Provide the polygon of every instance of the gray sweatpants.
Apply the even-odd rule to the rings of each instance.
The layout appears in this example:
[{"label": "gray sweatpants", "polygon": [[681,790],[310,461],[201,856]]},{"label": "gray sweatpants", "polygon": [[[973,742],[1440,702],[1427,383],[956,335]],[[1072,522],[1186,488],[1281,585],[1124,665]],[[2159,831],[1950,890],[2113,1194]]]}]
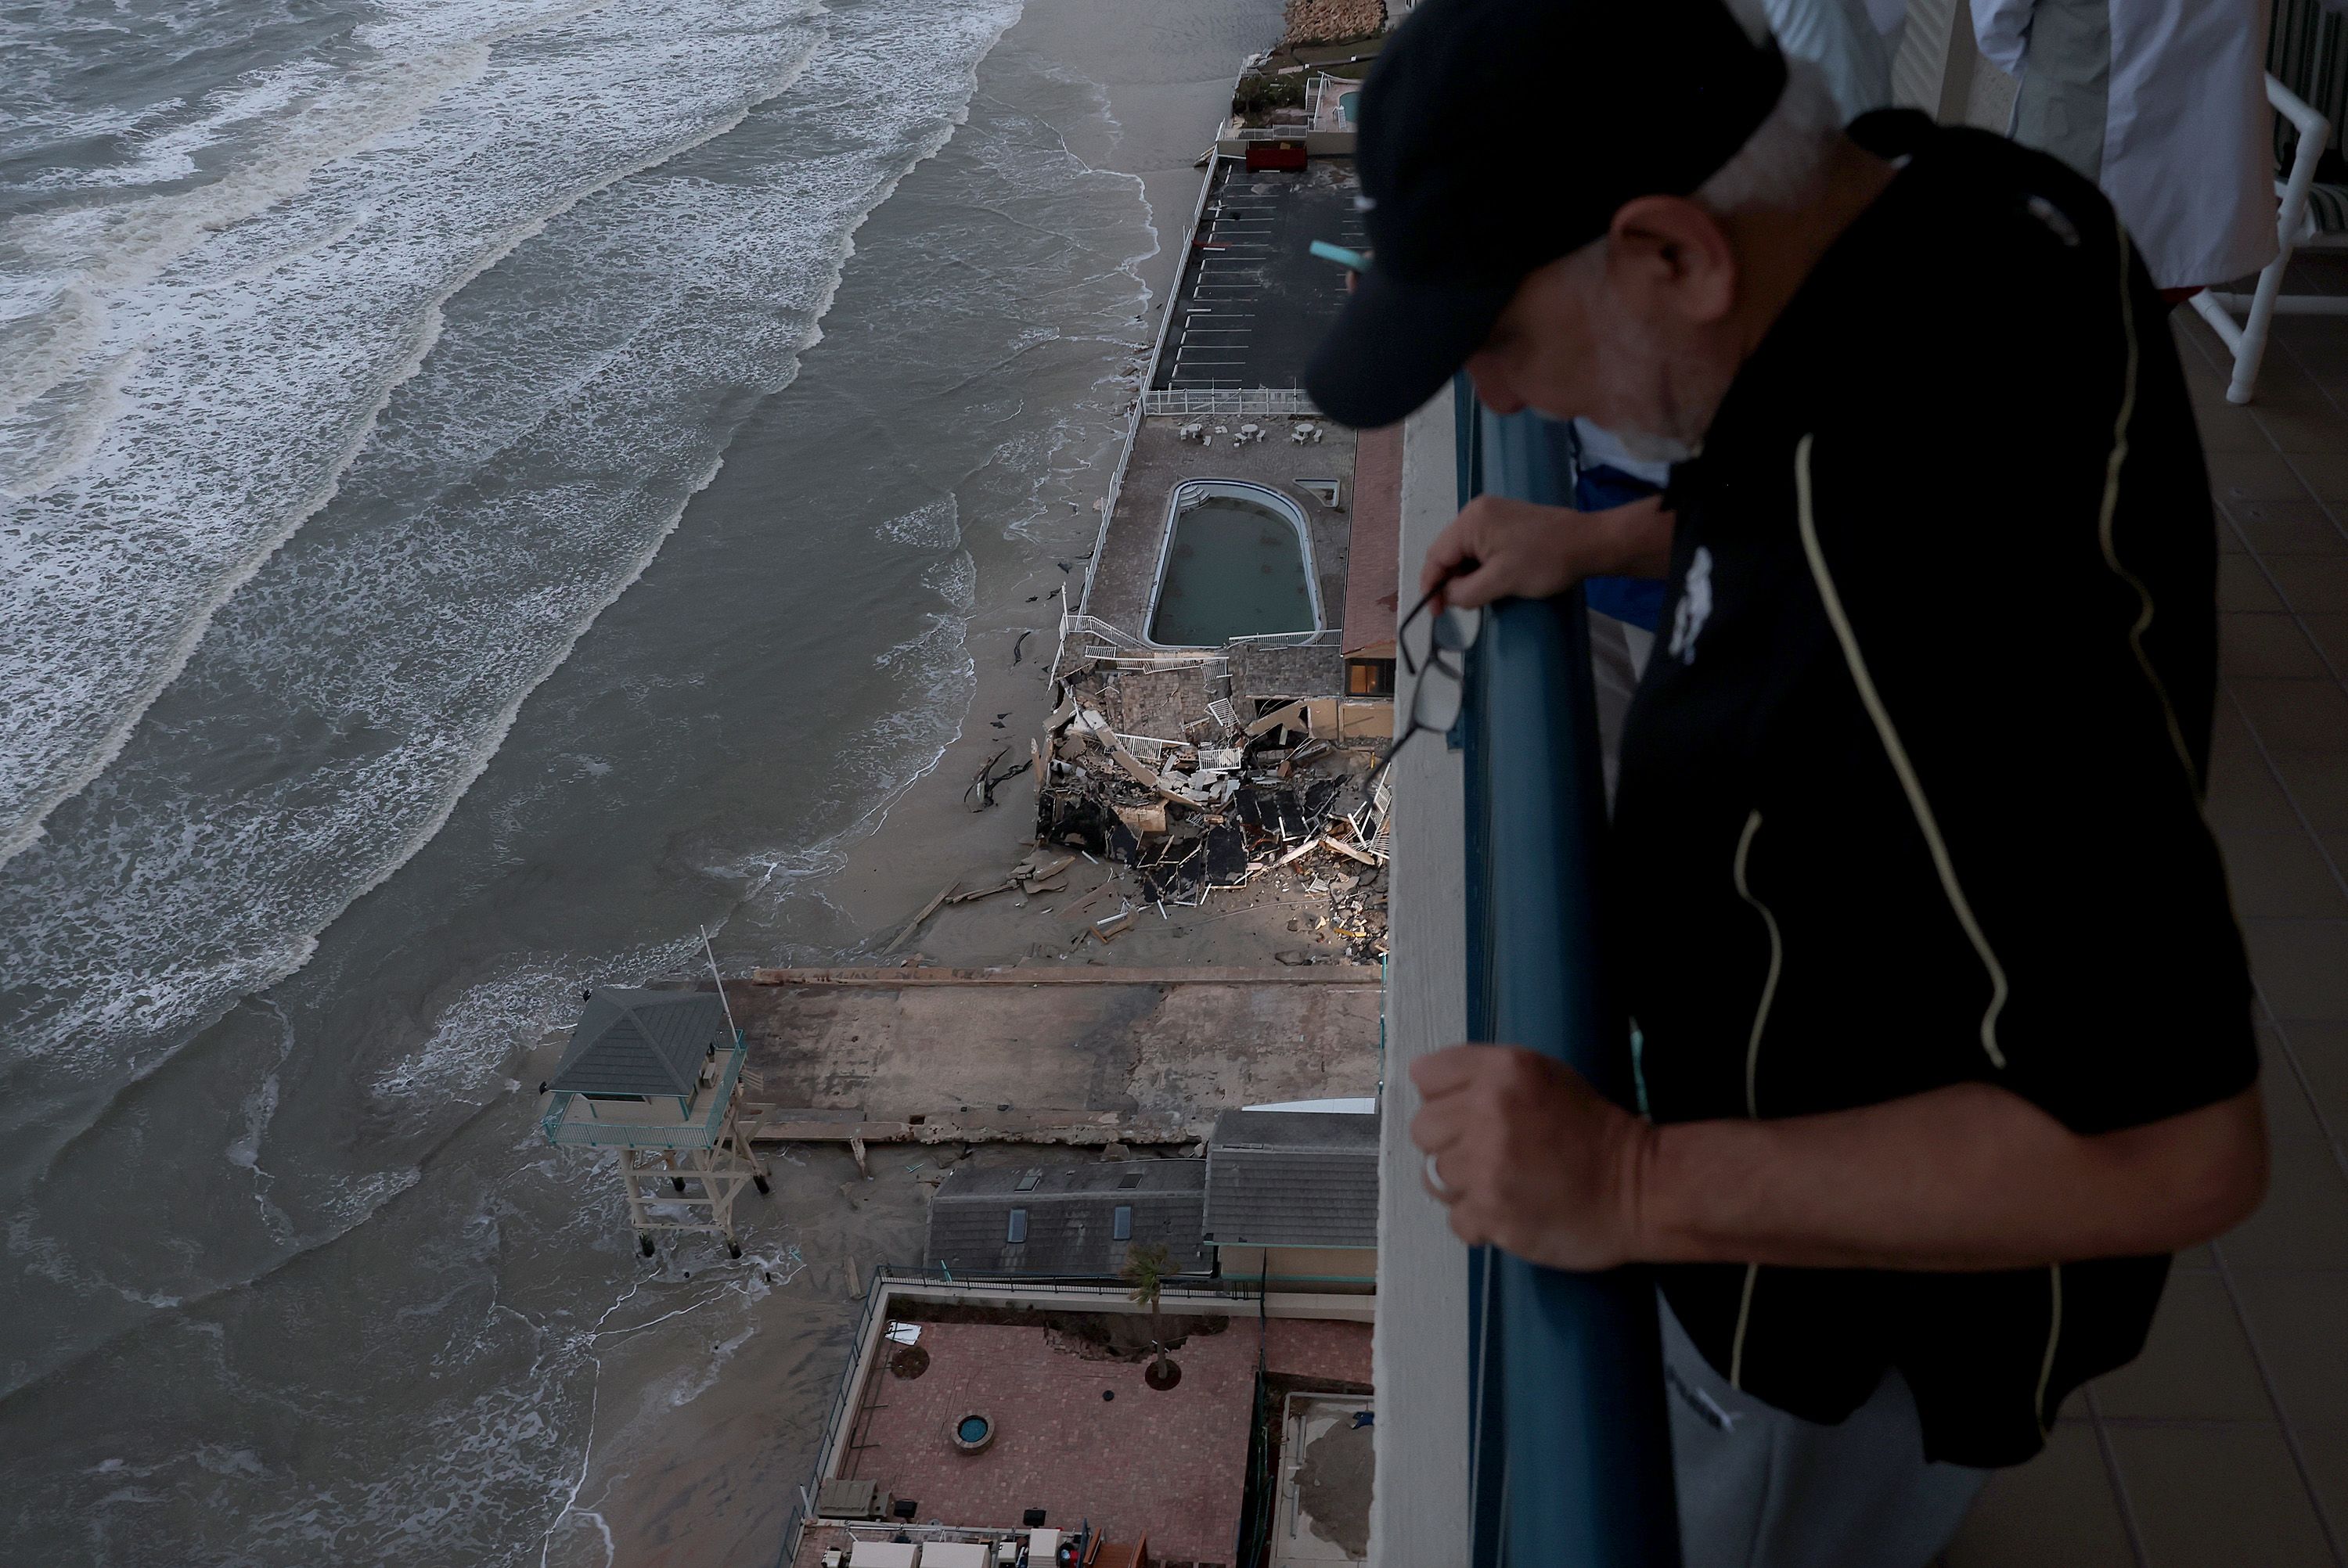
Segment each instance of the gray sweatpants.
[{"label": "gray sweatpants", "polygon": [[1711,1368],[1665,1307],[1659,1303],[1684,1568],[1924,1568],[1949,1544],[1991,1471],[1924,1460],[1918,1410],[1905,1381],[1896,1370],[1889,1372],[1873,1396],[1843,1422],[1828,1427],[1784,1413],[1731,1387]]}]

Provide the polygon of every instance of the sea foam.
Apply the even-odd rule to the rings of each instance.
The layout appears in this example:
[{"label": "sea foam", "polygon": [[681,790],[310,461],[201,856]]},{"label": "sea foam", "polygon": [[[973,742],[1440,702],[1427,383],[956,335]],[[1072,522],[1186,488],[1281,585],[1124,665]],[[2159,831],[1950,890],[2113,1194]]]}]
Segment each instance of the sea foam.
[{"label": "sea foam", "polygon": [[[305,962],[317,931],[429,838],[496,750],[522,700],[645,565],[717,465],[745,389],[767,395],[787,384],[832,294],[856,225],[955,124],[979,59],[1016,12],[1005,0],[939,13],[908,0],[887,0],[749,33],[735,9],[595,10],[528,35],[546,59],[535,77],[492,47],[474,76],[414,110],[407,128],[310,171],[303,192],[175,258],[104,307],[103,334],[167,327],[122,390],[131,406],[69,480],[15,504],[0,538],[0,688],[17,725],[0,743],[0,797],[29,803],[99,758],[207,623],[170,706],[37,845],[0,871],[0,958],[10,1043],[26,1057],[67,1050],[104,1071],[94,1040],[141,1041],[191,1025]],[[713,159],[638,171],[550,219],[565,155],[549,140],[510,146],[511,127],[583,147],[611,132],[634,164],[741,113],[747,67],[743,53],[793,80],[765,114],[790,117],[763,164]],[[240,231],[331,229],[355,203],[398,210],[255,273],[269,247]],[[494,302],[441,303],[451,279],[478,265],[483,245],[509,249]],[[254,558],[330,487],[335,504],[265,568]],[[955,610],[967,605],[966,581],[936,584]]]},{"label": "sea foam", "polygon": [[[333,69],[296,60],[219,97],[211,112],[160,138],[128,168],[54,178],[77,200],[37,207],[0,227],[0,706],[13,720],[0,744],[0,859],[23,850],[46,815],[118,753],[137,717],[183,663],[221,603],[330,496],[391,395],[431,350],[445,301],[573,202],[721,131],[787,85],[825,36],[812,0],[753,16],[720,0],[582,5],[513,0],[499,5],[395,5],[356,34],[361,56]],[[218,140],[233,157],[219,178],[151,191]]]}]

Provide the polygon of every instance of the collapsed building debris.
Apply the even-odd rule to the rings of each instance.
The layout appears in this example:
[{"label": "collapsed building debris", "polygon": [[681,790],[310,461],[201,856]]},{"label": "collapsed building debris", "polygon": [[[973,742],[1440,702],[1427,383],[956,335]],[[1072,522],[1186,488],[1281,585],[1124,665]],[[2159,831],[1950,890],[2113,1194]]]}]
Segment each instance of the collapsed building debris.
[{"label": "collapsed building debris", "polygon": [[[1076,849],[1130,867],[1138,880],[1138,907],[1194,907],[1211,893],[1273,876],[1329,901],[1313,936],[1325,929],[1353,963],[1375,962],[1386,950],[1385,871],[1388,794],[1384,783],[1368,784],[1380,753],[1375,743],[1314,733],[1334,727],[1332,702],[1203,696],[1208,683],[1179,680],[1179,671],[1123,668],[1115,661],[1086,660],[1069,672],[1039,753],[1036,843]],[[1128,926],[1138,906],[1129,904],[1093,923],[1095,933],[1107,941]],[[1148,712],[1179,736],[1132,733],[1121,722],[1128,712]],[[1283,962],[1313,962],[1309,951],[1279,954]]]},{"label": "collapsed building debris", "polygon": [[1387,18],[1384,0],[1286,0],[1282,49],[1342,42],[1375,36],[1385,28]]},{"label": "collapsed building debris", "polygon": [[1033,756],[998,773],[994,771],[1008,754],[1009,747],[998,749],[977,771],[963,793],[963,801],[974,813],[996,804],[994,792],[997,786],[1029,771],[1035,761]]}]

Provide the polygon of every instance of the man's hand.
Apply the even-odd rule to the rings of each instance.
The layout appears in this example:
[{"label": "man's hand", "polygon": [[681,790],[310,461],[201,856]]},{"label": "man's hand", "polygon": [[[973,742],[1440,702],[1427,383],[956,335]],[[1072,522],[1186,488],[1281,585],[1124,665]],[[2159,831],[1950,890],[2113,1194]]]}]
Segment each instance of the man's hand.
[{"label": "man's hand", "polygon": [[1422,571],[1420,594],[1443,590],[1435,606],[1477,607],[1502,598],[1549,599],[1590,576],[1664,577],[1668,570],[1673,519],[1654,497],[1607,510],[1588,513],[1488,495],[1474,498],[1429,546]]},{"label": "man's hand", "polygon": [[2259,1089],[2160,1121],[2105,1133],[2077,1134],[2004,1087],[1970,1081],[1852,1110],[1762,1121],[1720,1119],[1653,1127],[1602,1099],[1573,1071],[1540,1054],[1511,1047],[1462,1044],[1429,1054],[1410,1068],[1424,1103],[1409,1132],[1426,1159],[1427,1191],[1449,1207],[1451,1228],[1470,1245],[1488,1244],[1550,1267],[1595,1271],[1626,1262],[1733,1262],[1789,1266],[1949,1270],[2014,1269],[2089,1258],[2169,1253],[2223,1234],[2258,1206],[2267,1178],[2266,1140]]},{"label": "man's hand", "polygon": [[1409,1131],[1426,1154],[1429,1191],[1448,1206],[1450,1228],[1470,1245],[1489,1244],[1537,1263],[1563,1269],[1600,1271],[1635,1257],[1640,1177],[1653,1129],[1596,1093],[1580,1075],[1552,1059],[1519,1048],[1469,1043],[1430,1053],[1409,1070],[1424,1102]]}]

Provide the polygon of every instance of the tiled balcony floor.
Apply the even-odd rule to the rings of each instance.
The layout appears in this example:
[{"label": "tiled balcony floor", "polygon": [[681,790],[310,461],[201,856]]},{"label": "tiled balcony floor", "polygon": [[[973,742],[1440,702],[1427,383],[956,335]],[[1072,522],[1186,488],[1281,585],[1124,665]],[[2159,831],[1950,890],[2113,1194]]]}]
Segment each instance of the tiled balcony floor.
[{"label": "tiled balcony floor", "polygon": [[[2143,1358],[2075,1397],[2039,1460],[1995,1479],[1946,1561],[1949,1568],[2348,1568],[2348,319],[2279,318],[2254,404],[2236,408],[2222,397],[2231,361],[2189,309],[2176,317],[2219,509],[2221,671],[2209,816],[2224,846],[2254,968],[2273,1160],[2271,1193],[2259,1213],[2230,1235],[2180,1260]],[[2348,292],[2348,262],[2296,268],[2292,287]]]}]

